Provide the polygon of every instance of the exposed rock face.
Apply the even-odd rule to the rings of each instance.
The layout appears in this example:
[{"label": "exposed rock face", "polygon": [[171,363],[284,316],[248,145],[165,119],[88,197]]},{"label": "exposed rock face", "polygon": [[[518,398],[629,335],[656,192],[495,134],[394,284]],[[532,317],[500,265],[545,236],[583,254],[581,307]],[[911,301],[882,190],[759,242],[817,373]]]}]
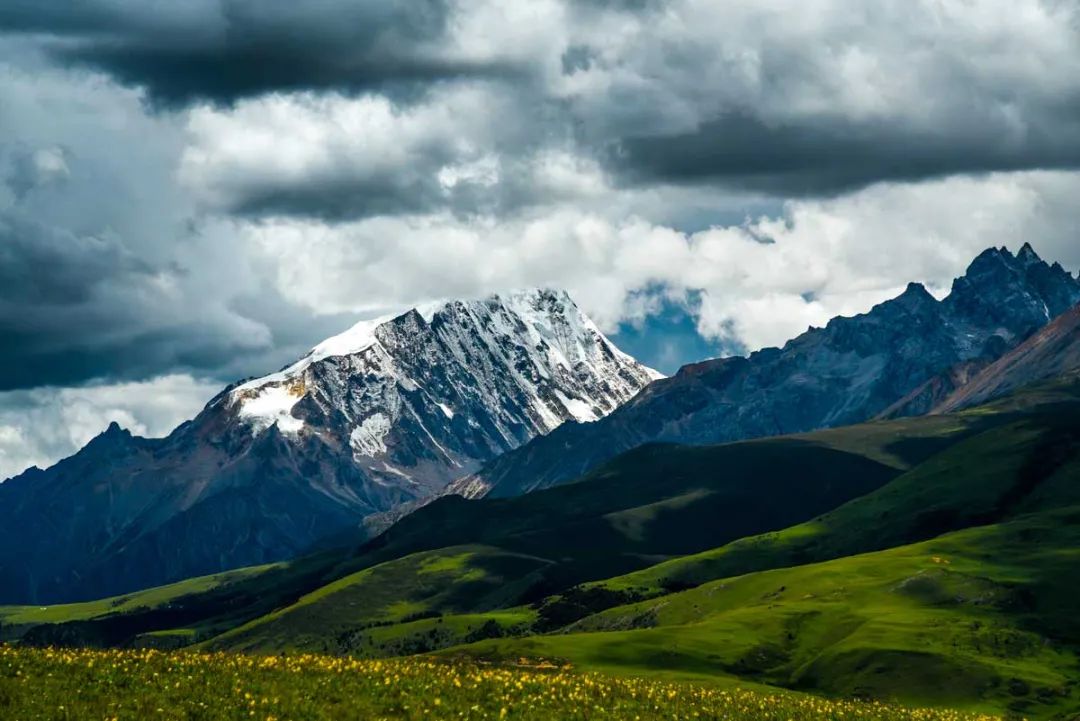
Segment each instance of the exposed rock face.
[{"label": "exposed rock face", "polygon": [[1007,394],[1023,386],[1080,371],[1080,305],[1063,314],[1017,347],[1007,353],[935,406],[932,413],[946,413],[981,404]]},{"label": "exposed rock face", "polygon": [[[448,491],[468,496],[511,496],[572,480],[598,464],[642,443],[657,441],[703,444],[798,432],[865,421],[880,415],[906,397],[907,410],[892,408],[895,413],[927,412],[964,381],[963,364],[971,364],[967,378],[1080,301],[1080,281],[1056,264],[1047,266],[1026,243],[1016,257],[1005,249],[988,249],[975,259],[944,300],[938,301],[919,284],[910,284],[904,293],[859,316],[833,318],[825,328],[809,330],[780,348],[766,348],[747,357],[722,358],[686,366],[673,377],[652,384],[623,407],[596,424],[568,424],[493,461],[477,473],[455,482]],[[943,388],[926,387],[936,377]]]},{"label": "exposed rock face", "polygon": [[197,416],[163,439],[140,439],[114,425],[75,455],[44,471],[33,469],[0,485],[0,603],[51,602],[108,595],[229,568],[289,558],[325,536],[359,525],[362,519],[429,496],[493,458],[571,419],[584,423],[604,416],[659,376],[615,348],[561,291],[529,291],[477,301],[457,301],[359,325],[317,346],[310,354],[285,370],[226,389]]},{"label": "exposed rock face", "polygon": [[970,382],[991,363],[991,358],[981,357],[962,362],[934,376],[877,415],[875,419],[882,420],[912,416],[924,415],[931,412],[959,389]]}]

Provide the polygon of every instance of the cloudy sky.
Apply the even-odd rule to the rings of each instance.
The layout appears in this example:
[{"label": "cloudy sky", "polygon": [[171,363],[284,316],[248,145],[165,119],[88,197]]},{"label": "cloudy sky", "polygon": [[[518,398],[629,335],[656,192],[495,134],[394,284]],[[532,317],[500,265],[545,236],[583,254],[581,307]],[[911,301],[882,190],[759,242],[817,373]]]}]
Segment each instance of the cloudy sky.
[{"label": "cloudy sky", "polygon": [[562,286],[631,352],[668,372],[684,361],[776,344],[836,314],[859,312],[919,279],[940,293],[980,249],[1031,241],[1041,254],[1075,271],[1080,262],[1080,16],[1075,0],[411,0],[185,0],[84,0],[67,3],[7,0],[0,5],[0,478],[69,453],[114,419],[142,434],[164,434],[231,380],[277,368],[356,320],[423,301],[537,285]]}]

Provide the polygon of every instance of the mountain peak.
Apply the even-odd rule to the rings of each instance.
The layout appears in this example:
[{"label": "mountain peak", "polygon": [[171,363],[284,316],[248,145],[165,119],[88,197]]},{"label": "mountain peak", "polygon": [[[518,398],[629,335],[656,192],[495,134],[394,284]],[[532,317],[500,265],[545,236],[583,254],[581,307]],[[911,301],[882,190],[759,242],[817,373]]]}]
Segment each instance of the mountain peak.
[{"label": "mountain peak", "polygon": [[[468,300],[440,300],[421,304],[409,309],[359,321],[344,332],[326,339],[312,348],[306,356],[281,373],[294,374],[301,371],[312,363],[329,357],[351,355],[364,352],[378,342],[377,331],[382,327],[414,314],[428,324],[432,323],[436,316],[455,306],[476,308],[482,306],[494,307],[499,306],[518,311],[529,309],[535,311],[543,308],[544,303],[563,303],[578,314],[582,314],[566,291],[546,288],[532,288],[517,290],[501,294],[492,294],[480,299]],[[274,374],[261,378],[257,378],[243,385],[258,385],[267,378],[273,378],[280,374]]]},{"label": "mountain peak", "polygon": [[985,272],[991,269],[1004,267],[1008,267],[1013,259],[1013,255],[1006,247],[1002,246],[1001,248],[990,247],[978,254],[971,262],[966,269],[962,277],[966,277]]},{"label": "mountain peak", "polygon": [[1003,268],[1023,271],[1033,266],[1043,266],[1047,265],[1034,249],[1030,242],[1024,242],[1020,249],[1015,255],[1004,245],[999,248],[991,247],[980,253],[969,265],[965,272],[964,277]]},{"label": "mountain peak", "polygon": [[987,249],[970,264],[965,274],[954,281],[951,291],[944,304],[958,323],[996,329],[995,333],[1013,340],[1022,338],[1080,301],[1080,283],[1065,271],[1054,269],[1039,257],[1029,243],[1025,243],[1015,257],[1005,249]]},{"label": "mountain peak", "polygon": [[117,421],[113,420],[108,426],[88,443],[88,446],[103,448],[126,443],[134,438],[130,431],[123,428]]},{"label": "mountain peak", "polygon": [[[87,520],[69,526],[67,535],[51,534],[39,553],[50,559],[40,573],[52,586],[29,584],[15,592],[29,595],[68,593],[71,586],[94,587],[104,596],[172,581],[187,576],[292,557],[324,536],[355,528],[363,519],[427,499],[488,461],[570,421],[597,422],[646,387],[657,375],[617,349],[562,290],[532,289],[467,300],[445,301],[365,321],[317,345],[303,358],[282,371],[232,387],[208,403],[200,414],[163,439],[134,439],[115,423],[82,451],[29,482],[3,487],[67,488],[65,508]],[[71,582],[76,569],[109,566],[116,574]],[[52,517],[53,492],[34,495],[36,512]],[[124,497],[114,502],[96,489],[111,488]],[[129,563],[128,558],[151,559],[145,563]],[[185,543],[195,537],[213,542]]]},{"label": "mountain peak", "polygon": [[99,436],[110,437],[131,437],[132,434],[121,426],[116,420],[112,420],[105,429]]},{"label": "mountain peak", "polygon": [[[258,436],[272,426],[294,438],[313,435],[334,439],[365,463],[375,462],[374,475],[412,476],[401,468],[415,465],[427,484],[445,483],[449,468],[511,448],[568,420],[593,421],[607,414],[660,374],[638,363],[609,341],[563,290],[535,288],[490,295],[479,299],[443,301],[357,323],[348,330],[315,346],[307,355],[282,371],[246,382],[231,391],[226,405],[251,435]],[[429,459],[415,456],[422,449]]]},{"label": "mountain peak", "polygon": [[[939,301],[932,295],[922,283],[916,282],[909,282],[901,294],[882,303],[872,309],[870,313],[879,312],[884,313],[900,311],[906,313],[921,313],[925,311],[929,312],[932,308],[937,306]],[[835,326],[838,319],[834,318],[829,321],[829,326]]]},{"label": "mountain peak", "polygon": [[913,299],[921,301],[927,299],[936,301],[933,296],[921,282],[909,282],[904,291],[899,297]]},{"label": "mountain peak", "polygon": [[1042,263],[1042,259],[1040,257],[1034,250],[1029,242],[1025,242],[1022,246],[1016,257],[1027,265],[1035,263]]},{"label": "mountain peak", "polygon": [[[549,288],[527,288],[489,295],[476,299],[435,301],[419,305],[411,309],[360,321],[344,332],[322,341],[295,363],[278,372],[249,380],[237,386],[234,391],[244,392],[299,376],[311,365],[332,357],[349,356],[364,353],[375,346],[383,335],[398,335],[392,328],[411,316],[428,325],[462,312],[475,318],[493,318],[498,315],[505,321],[512,318],[523,325],[532,343],[544,340],[562,352],[571,363],[583,359],[580,338],[587,338],[606,348],[608,353],[624,362],[640,365],[610,342],[581,310],[565,290]],[[655,370],[642,366],[652,380],[664,376]],[[503,322],[499,331],[510,332]]]}]

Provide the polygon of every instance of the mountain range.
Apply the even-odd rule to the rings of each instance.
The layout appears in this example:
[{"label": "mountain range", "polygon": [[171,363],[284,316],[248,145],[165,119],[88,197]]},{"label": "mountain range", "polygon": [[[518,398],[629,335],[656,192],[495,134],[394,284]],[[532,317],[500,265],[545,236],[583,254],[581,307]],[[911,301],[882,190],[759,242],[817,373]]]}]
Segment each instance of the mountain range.
[{"label": "mountain range", "polygon": [[902,294],[854,317],[835,317],[823,328],[812,328],[779,348],[767,348],[743,357],[712,359],[684,367],[673,377],[655,382],[608,417],[588,425],[570,423],[488,463],[476,473],[455,481],[449,491],[470,497],[507,497],[570,481],[620,453],[647,442],[706,444],[801,432],[861,422],[883,415],[894,417],[928,412],[983,368],[1080,301],[1080,281],[1057,264],[1048,264],[1026,243],[1015,256],[1005,248],[991,248],[977,256],[944,299],[938,300],[919,283],[911,283]]},{"label": "mountain range", "polygon": [[[918,284],[860,316],[835,318],[777,348],[692,364],[666,379],[619,351],[563,292],[540,290],[434,305],[356,325],[277,373],[232,385],[208,403],[200,414],[163,439],[137,438],[114,424],[78,453],[46,470],[32,469],[0,485],[0,602],[54,603],[116,594],[231,568],[280,561],[314,548],[360,542],[411,509],[441,495],[511,497],[579,479],[621,453],[649,443],[710,444],[812,431],[880,418],[925,414],[985,401],[1031,379],[1035,365],[1046,378],[1070,362],[1067,350],[1055,352],[1053,339],[1068,336],[1068,321],[1047,325],[1080,302],[1080,281],[1056,264],[1046,264],[1026,243],[1016,255],[1001,247],[980,253],[941,301]],[[1014,351],[1041,331],[1049,339],[1036,350]]]}]

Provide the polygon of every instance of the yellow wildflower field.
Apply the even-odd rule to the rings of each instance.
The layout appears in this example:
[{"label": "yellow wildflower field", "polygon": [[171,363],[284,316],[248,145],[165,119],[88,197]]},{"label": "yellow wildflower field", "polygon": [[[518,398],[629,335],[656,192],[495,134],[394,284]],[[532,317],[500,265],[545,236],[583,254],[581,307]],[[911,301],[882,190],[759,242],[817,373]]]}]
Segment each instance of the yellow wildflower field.
[{"label": "yellow wildflower field", "polygon": [[795,694],[773,695],[683,683],[579,673],[569,669],[463,665],[423,659],[364,660],[316,655],[262,656],[221,653],[208,654],[146,650],[116,651],[17,648],[3,645],[0,649],[0,718],[9,721],[113,721],[182,720],[336,721],[390,719],[628,719],[717,719],[744,721],[982,721],[988,718],[941,709],[908,709],[884,704],[837,701]]}]

